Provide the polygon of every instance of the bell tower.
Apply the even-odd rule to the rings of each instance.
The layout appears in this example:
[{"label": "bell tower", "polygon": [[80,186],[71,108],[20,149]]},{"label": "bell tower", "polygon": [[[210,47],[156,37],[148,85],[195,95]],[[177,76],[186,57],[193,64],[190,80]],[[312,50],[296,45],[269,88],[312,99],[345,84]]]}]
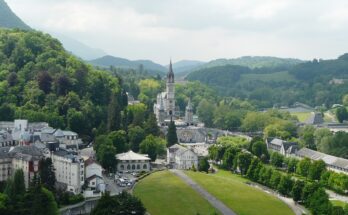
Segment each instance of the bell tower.
[{"label": "bell tower", "polygon": [[174,73],[172,67],[172,63],[170,60],[169,70],[167,74],[166,90],[167,96],[167,101],[166,99],[167,105],[167,114],[170,118],[172,120],[175,115],[175,88]]}]

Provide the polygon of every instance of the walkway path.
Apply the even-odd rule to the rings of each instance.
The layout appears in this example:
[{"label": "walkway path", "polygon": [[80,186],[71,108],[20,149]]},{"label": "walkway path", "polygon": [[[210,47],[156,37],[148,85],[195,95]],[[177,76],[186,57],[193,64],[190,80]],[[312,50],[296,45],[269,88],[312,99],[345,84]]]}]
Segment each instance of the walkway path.
[{"label": "walkway path", "polygon": [[293,199],[292,198],[288,198],[279,194],[273,190],[269,188],[262,185],[251,182],[252,183],[248,183],[248,185],[252,186],[261,190],[276,197],[281,200],[288,205],[296,215],[309,214],[308,210],[306,208],[299,204],[295,203]]},{"label": "walkway path", "polygon": [[195,190],[208,201],[209,201],[211,205],[221,212],[222,214],[227,215],[237,215],[232,210],[225,205],[219,200],[209,193],[195,182],[180,170],[176,170],[172,169],[174,170],[169,170],[179,177],[186,183],[190,186]]},{"label": "walkway path", "polygon": [[330,190],[326,189],[326,193],[329,195],[329,199],[332,200],[338,200],[343,202],[348,203],[348,196],[341,195],[334,192]]}]

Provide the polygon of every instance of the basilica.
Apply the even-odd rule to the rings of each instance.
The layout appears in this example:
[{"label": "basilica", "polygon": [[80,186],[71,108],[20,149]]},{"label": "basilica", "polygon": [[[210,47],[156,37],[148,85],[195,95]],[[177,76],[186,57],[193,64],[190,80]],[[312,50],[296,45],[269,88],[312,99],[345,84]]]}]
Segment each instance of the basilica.
[{"label": "basilica", "polygon": [[193,118],[193,110],[190,100],[185,110],[185,116],[182,120],[180,117],[180,111],[179,107],[175,105],[175,85],[174,74],[171,61],[169,67],[169,68],[166,79],[166,91],[162,92],[157,95],[157,101],[154,105],[154,112],[156,116],[159,125],[162,126],[168,125],[169,122],[173,121],[177,124],[181,124],[187,126],[194,125]]}]

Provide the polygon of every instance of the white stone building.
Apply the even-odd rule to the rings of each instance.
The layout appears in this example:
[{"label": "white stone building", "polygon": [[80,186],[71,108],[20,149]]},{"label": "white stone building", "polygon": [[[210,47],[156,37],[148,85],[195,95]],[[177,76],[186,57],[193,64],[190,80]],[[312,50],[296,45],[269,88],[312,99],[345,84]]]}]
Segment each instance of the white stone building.
[{"label": "white stone building", "polygon": [[198,155],[190,149],[186,147],[182,146],[178,144],[175,144],[167,149],[167,162],[172,168],[179,169],[190,169],[194,166],[196,169],[198,166]]},{"label": "white stone building", "polygon": [[102,177],[103,177],[102,173],[103,169],[101,165],[96,162],[96,161],[91,158],[90,158],[85,161],[85,174],[86,178],[88,178],[94,175],[96,175]]},{"label": "white stone building", "polygon": [[15,147],[6,147],[0,148],[0,181],[5,181],[9,178],[12,177],[17,169],[22,169],[24,174],[24,178],[25,186],[28,187],[30,183],[39,170],[39,162],[42,157],[43,159],[43,154],[39,149],[34,146],[17,146]]},{"label": "white stone building", "polygon": [[290,142],[282,140],[278,138],[267,138],[266,141],[267,149],[270,151],[274,151],[279,153],[285,156],[289,156],[297,151],[298,151],[299,147],[297,143],[295,142]]},{"label": "white stone building", "polygon": [[117,171],[122,172],[129,171],[133,172],[150,171],[150,161],[151,159],[146,155],[136,153],[130,150],[129,152],[118,154],[116,156],[117,161],[118,159],[117,167]]},{"label": "white stone building", "polygon": [[55,169],[55,173],[57,182],[62,184],[66,186],[67,190],[76,194],[80,193],[85,180],[85,171],[84,162],[82,158],[74,154],[63,149],[58,150],[51,153],[51,158]]}]

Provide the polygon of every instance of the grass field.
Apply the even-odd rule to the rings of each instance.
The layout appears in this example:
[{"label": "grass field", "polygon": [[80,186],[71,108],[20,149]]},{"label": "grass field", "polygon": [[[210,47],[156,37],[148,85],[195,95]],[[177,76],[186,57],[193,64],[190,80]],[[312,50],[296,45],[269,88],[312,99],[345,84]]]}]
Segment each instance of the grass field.
[{"label": "grass field", "polygon": [[300,122],[304,122],[311,116],[311,112],[295,112],[291,113],[291,115],[296,116]]},{"label": "grass field", "polygon": [[149,213],[152,215],[195,215],[198,213],[202,215],[208,215],[212,214],[216,210],[210,204],[210,203],[203,198],[199,194],[186,184],[179,178],[171,173],[167,171],[162,171],[154,173],[140,181],[135,187],[134,194],[141,199]]},{"label": "grass field", "polygon": [[290,208],[284,203],[279,199],[260,190],[249,186],[245,184],[247,180],[239,176],[234,175],[227,171],[219,170],[217,174],[212,174],[208,175],[204,173],[198,173],[189,171],[185,173],[189,176],[213,195],[220,200],[238,214],[241,215],[270,215],[268,214],[277,215],[289,215],[294,214]]},{"label": "grass field", "polygon": [[344,208],[346,204],[347,203],[337,200],[330,200],[330,202],[331,202],[333,206],[340,206]]}]

